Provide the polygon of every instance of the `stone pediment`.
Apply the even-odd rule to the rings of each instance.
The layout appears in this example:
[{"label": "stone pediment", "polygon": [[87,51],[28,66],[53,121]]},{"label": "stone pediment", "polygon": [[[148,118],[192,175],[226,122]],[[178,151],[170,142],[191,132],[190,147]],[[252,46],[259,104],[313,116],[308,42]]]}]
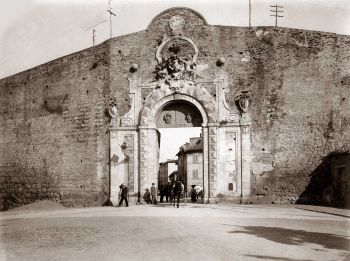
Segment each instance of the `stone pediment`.
[{"label": "stone pediment", "polygon": [[196,26],[200,27],[203,26],[207,26],[208,24],[205,18],[201,14],[194,10],[189,8],[183,7],[176,7],[170,8],[165,10],[155,17],[150,23],[147,28],[147,31],[154,32],[163,32],[169,34],[183,33],[187,31],[191,27]]}]

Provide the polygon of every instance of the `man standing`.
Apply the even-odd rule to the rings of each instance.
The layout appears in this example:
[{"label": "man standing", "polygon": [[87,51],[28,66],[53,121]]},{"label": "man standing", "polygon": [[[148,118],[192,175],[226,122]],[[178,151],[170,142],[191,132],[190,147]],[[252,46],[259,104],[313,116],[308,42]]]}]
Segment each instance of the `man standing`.
[{"label": "man standing", "polygon": [[125,200],[126,206],[127,208],[128,206],[128,200],[127,198],[128,194],[128,190],[126,186],[124,185],[126,184],[121,184],[120,188],[121,190],[121,197],[119,203],[119,205],[117,206],[121,207],[124,200]]},{"label": "man standing", "polygon": [[155,183],[152,183],[151,190],[152,204],[155,204],[156,206],[157,202],[157,197],[156,199],[157,195],[157,191],[155,185]]}]

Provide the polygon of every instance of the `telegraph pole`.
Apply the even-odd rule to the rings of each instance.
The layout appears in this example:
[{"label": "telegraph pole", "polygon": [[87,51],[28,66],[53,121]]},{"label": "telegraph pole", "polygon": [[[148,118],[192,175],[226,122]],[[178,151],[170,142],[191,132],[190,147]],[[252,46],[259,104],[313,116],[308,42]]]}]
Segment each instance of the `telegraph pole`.
[{"label": "telegraph pole", "polygon": [[270,7],[274,9],[269,11],[273,14],[270,14],[270,16],[274,16],[275,18],[275,25],[277,28],[278,22],[278,18],[283,17],[285,16],[279,15],[283,13],[283,6],[277,5],[278,4],[271,6]]},{"label": "telegraph pole", "polygon": [[112,0],[109,0],[109,9],[106,11],[109,13],[110,29],[110,38],[112,38],[112,15],[115,16],[116,16],[116,14],[112,12],[111,3]]},{"label": "telegraph pole", "polygon": [[90,31],[92,28],[92,37],[93,47],[96,43],[96,31],[95,27],[98,25],[103,23],[107,21],[107,19],[105,19],[91,26],[84,31]]},{"label": "telegraph pole", "polygon": [[249,27],[251,27],[251,0],[249,0]]},{"label": "telegraph pole", "polygon": [[94,28],[92,31],[92,34],[93,46],[95,45],[95,39],[96,33],[95,35],[96,31]]}]

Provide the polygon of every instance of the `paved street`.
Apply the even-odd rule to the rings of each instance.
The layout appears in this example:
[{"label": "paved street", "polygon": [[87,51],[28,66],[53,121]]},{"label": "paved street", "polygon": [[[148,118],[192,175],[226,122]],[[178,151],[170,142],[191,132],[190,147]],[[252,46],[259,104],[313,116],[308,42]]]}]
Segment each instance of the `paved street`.
[{"label": "paved street", "polygon": [[226,206],[220,205],[194,205],[189,204],[178,209],[168,205],[148,206],[132,206],[128,208],[102,207],[90,208],[25,211],[10,211],[0,213],[1,233],[0,260],[153,260],[271,260],[293,261],[298,260],[350,260],[349,244],[350,240],[349,218],[295,208],[295,206],[253,205],[246,206],[234,205]]}]

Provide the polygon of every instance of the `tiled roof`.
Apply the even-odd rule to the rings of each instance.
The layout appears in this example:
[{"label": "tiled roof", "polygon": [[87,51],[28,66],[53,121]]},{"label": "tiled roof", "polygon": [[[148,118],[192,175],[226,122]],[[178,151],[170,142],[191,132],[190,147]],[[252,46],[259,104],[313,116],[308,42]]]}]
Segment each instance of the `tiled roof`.
[{"label": "tiled roof", "polygon": [[[190,142],[185,143],[182,147],[182,151],[186,153],[197,151],[202,151],[203,149],[203,145],[202,138],[200,137],[193,137],[195,138],[190,138]],[[181,153],[181,150],[180,150],[178,154]]]}]

